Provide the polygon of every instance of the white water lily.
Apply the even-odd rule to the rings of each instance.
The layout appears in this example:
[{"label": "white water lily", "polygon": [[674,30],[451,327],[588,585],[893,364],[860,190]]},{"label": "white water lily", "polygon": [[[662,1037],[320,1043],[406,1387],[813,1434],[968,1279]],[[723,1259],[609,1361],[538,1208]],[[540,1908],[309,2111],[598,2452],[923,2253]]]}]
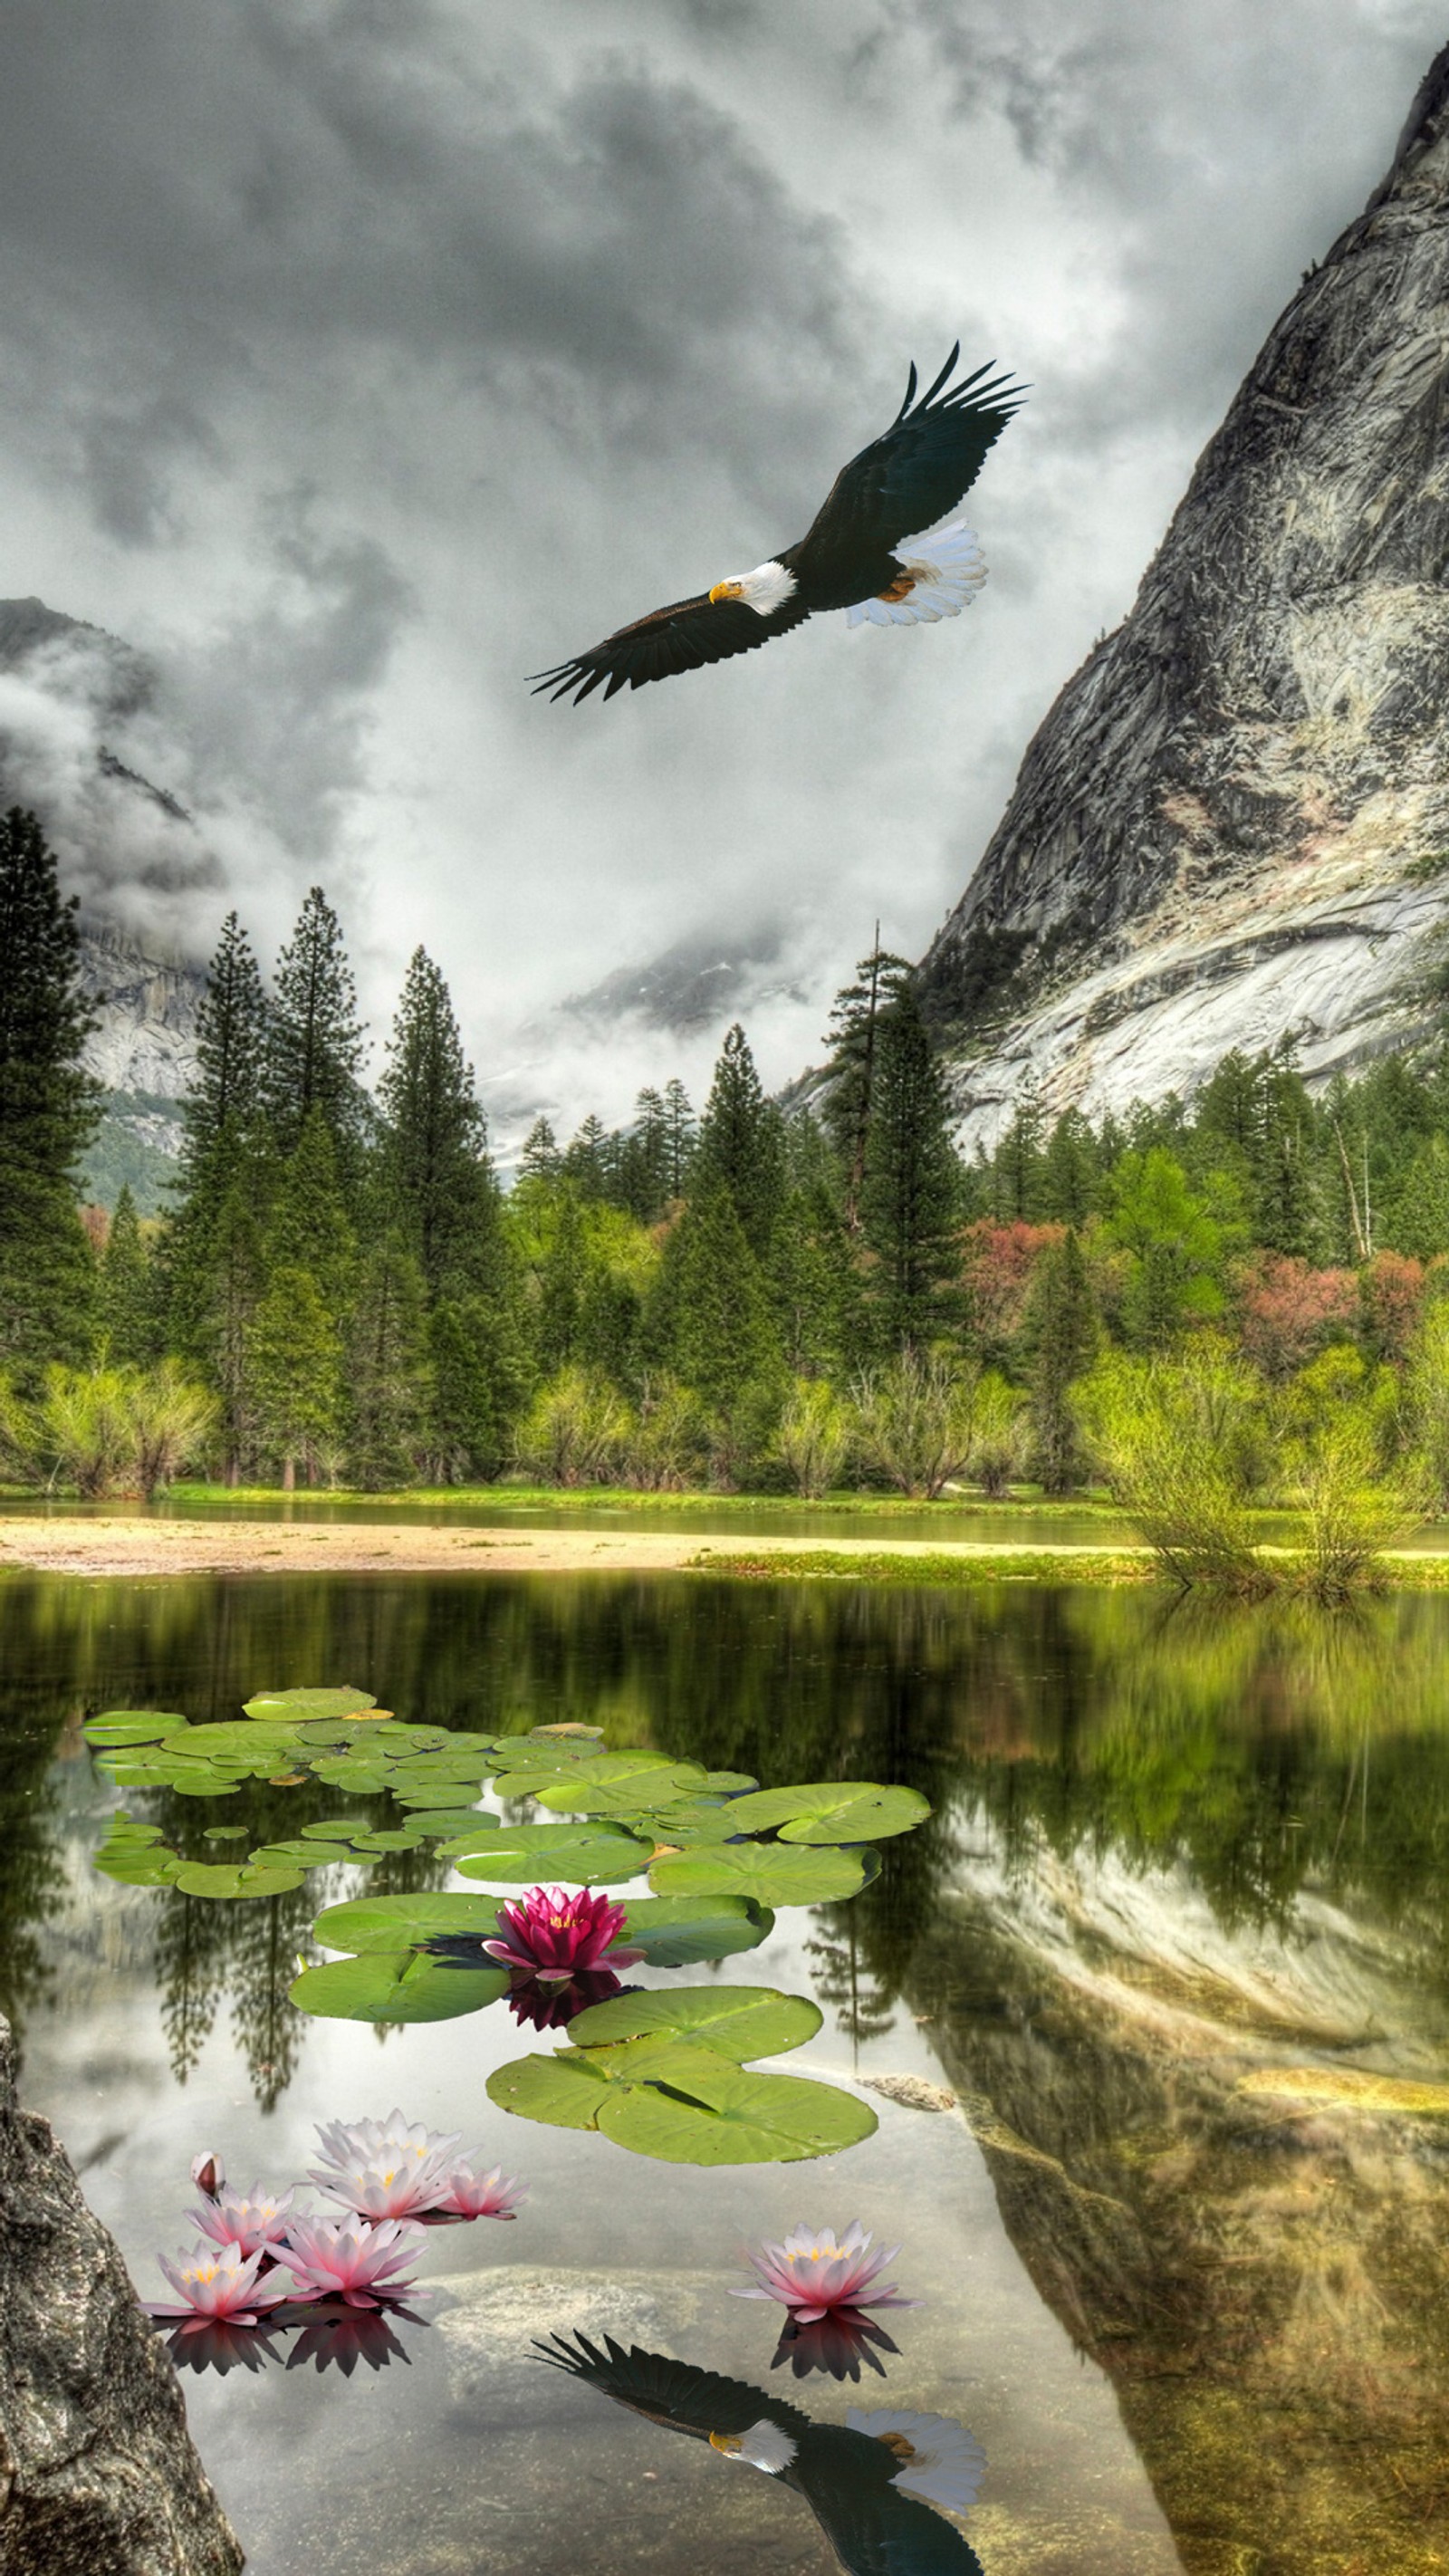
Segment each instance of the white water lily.
[{"label": "white water lily", "polygon": [[444,2206],[450,2195],[455,2151],[462,2133],[433,2133],[419,2123],[408,2124],[398,2108],[382,2123],[373,2120],[319,2125],[318,2134],[326,2164],[310,2171],[309,2178],[329,2196],[370,2219],[397,2219]]},{"label": "white water lily", "polygon": [[961,2423],[938,2415],[897,2410],[865,2410],[850,2408],[846,2416],[847,2427],[882,2441],[902,2463],[891,2484],[954,2513],[965,2513],[973,2503],[987,2463],[983,2447]]}]

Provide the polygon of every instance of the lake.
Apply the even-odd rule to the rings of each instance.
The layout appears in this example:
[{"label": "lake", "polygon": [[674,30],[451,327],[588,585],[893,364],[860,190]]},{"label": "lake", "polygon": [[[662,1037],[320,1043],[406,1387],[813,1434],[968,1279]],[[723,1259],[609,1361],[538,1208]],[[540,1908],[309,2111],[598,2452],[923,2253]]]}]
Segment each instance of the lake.
[{"label": "lake", "polygon": [[[188,2246],[191,2156],[216,2146],[236,2184],[296,2182],[316,2159],[315,2124],[402,2109],[528,2180],[519,2220],[434,2231],[424,2261],[432,2308],[344,2368],[284,2340],[265,2368],[187,2371],[192,2432],[260,2576],[404,2576],[577,2563],[654,2571],[826,2571],[832,2555],[800,2499],[536,2363],[535,2337],[580,2329],[731,2374],[837,2423],[848,2405],[930,2408],[969,2424],[990,2464],[967,2530],[989,2576],[1427,2571],[1449,2564],[1449,2123],[1393,2087],[1449,2083],[1449,1600],[1404,1594],[1338,1620],[1285,1606],[1195,1614],[1145,1590],[997,1587],[971,1592],[617,1577],[88,1580],[5,1576],[0,2000],[24,2030],[23,2099],[53,2119],[144,2297],[165,2296],[154,2256]],[[120,1794],[96,1772],[80,1721],[112,1706],[230,1719],[258,1686],[354,1681],[406,1719],[495,1733],[569,1721],[771,1783],[853,1777],[914,1785],[932,1802],[930,1823],[883,1846],[881,1875],[851,1903],[781,1909],[763,1946],[684,1980],[754,1980],[818,1999],[825,2023],[798,2059],[831,2083],[917,2076],[957,2096],[938,2114],[872,2093],[878,2133],[819,2162],[703,2170],[645,2162],[602,2138],[509,2118],[483,2088],[521,2039],[503,2011],[401,2030],[306,2018],[286,1998],[320,1905],[355,1892],[442,1886],[447,1863],[413,1850],[315,1873],[299,1891],[236,1905],[104,1880],[90,1861]],[[838,2228],[855,2218],[901,2252],[886,2275],[921,2306],[883,2316],[898,2349],[856,2385],[775,2360],[780,2310],[734,2299],[745,2249],[801,2221]],[[335,1793],[251,1783],[225,1810],[272,1834],[334,1809]],[[130,1812],[162,1814],[156,1794],[130,1790]]]}]

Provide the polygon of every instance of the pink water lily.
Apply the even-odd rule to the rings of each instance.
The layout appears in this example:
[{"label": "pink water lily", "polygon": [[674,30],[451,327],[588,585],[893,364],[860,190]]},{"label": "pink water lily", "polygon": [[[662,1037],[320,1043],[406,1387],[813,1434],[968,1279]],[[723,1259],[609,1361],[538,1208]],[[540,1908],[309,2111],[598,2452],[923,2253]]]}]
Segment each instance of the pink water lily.
[{"label": "pink water lily", "polygon": [[215,2199],[223,2189],[225,2176],[221,2158],[214,2150],[200,2152],[193,2160],[190,2169],[191,2180],[198,2190],[208,2199]]},{"label": "pink water lily", "polygon": [[900,2297],[890,2283],[874,2287],[877,2276],[901,2249],[894,2247],[871,2254],[872,2237],[856,2220],[838,2240],[830,2230],[799,2226],[780,2243],[766,2242],[760,2252],[748,2255],[757,2276],[755,2284],[731,2291],[737,2297],[775,2300],[789,2308],[799,2323],[808,2324],[840,2308],[913,2307],[922,2303]]},{"label": "pink water lily", "polygon": [[498,1911],[499,1936],[483,1942],[485,1952],[542,1984],[568,1982],[577,1972],[605,1967],[611,1970],[633,1964],[645,1955],[641,1950],[612,1947],[625,1924],[625,1907],[610,1902],[605,1895],[534,1887],[521,1902],[500,1904]]},{"label": "pink water lily", "polygon": [[373,2120],[319,2125],[318,2134],[326,2166],[311,2170],[309,2177],[327,2194],[371,2220],[396,2220],[444,2207],[448,2199],[453,2161],[461,2133],[435,2133],[418,2123],[408,2124],[396,2108],[383,2124]]},{"label": "pink water lily", "polygon": [[219,2322],[245,2327],[257,2324],[260,2313],[293,2293],[276,2285],[276,2276],[258,2281],[263,2256],[260,2249],[245,2257],[236,2241],[219,2248],[211,2243],[197,2246],[174,2265],[158,2256],[159,2267],[176,2293],[178,2303],[149,2303],[152,2317],[184,2319],[182,2331],[188,2333]]},{"label": "pink water lily", "polygon": [[203,2233],[219,2244],[237,2243],[244,2255],[259,2253],[274,2255],[286,2234],[295,2193],[290,2191],[279,2198],[255,2183],[248,2195],[222,2190],[189,2213]]},{"label": "pink water lily", "polygon": [[338,2296],[350,2307],[370,2308],[401,2297],[413,2287],[411,2272],[404,2277],[404,2268],[415,2261],[426,2237],[419,2224],[384,2221],[375,2225],[353,2210],[342,2219],[294,2219],[290,2225],[288,2246],[278,2249],[278,2260],[290,2269],[300,2287],[290,2295],[310,2299]]},{"label": "pink water lily", "polygon": [[460,2162],[452,2168],[449,2197],[440,2205],[443,2212],[469,2219],[488,2217],[508,2220],[516,2217],[518,2207],[527,2195],[527,2186],[517,2178],[505,2177],[499,2165],[482,2175],[476,2175],[468,2163]]}]

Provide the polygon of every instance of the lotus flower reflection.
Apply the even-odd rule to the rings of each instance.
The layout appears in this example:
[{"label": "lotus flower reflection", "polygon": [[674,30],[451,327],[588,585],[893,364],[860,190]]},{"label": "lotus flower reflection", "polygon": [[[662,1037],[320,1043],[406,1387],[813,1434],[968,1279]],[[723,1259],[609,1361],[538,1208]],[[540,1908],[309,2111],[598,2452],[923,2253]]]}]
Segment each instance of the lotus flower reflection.
[{"label": "lotus flower reflection", "polygon": [[804,2378],[815,2372],[826,2373],[836,2379],[860,2382],[862,2363],[884,2378],[886,2365],[877,2357],[880,2350],[898,2357],[900,2349],[885,2329],[859,2309],[838,2306],[821,2317],[802,2323],[795,2312],[787,2314],[771,2364],[772,2370],[789,2363],[795,2377]]},{"label": "lotus flower reflection", "polygon": [[190,2213],[203,2234],[223,2246],[233,2243],[239,2246],[243,2255],[261,2253],[273,2261],[287,2233],[295,2192],[289,2192],[279,2197],[255,2184],[246,2196],[222,2190],[215,2196],[205,2197],[201,2205]]},{"label": "lotus flower reflection", "polygon": [[177,2295],[177,2303],[150,2303],[152,2317],[182,2319],[182,2332],[192,2332],[217,2323],[254,2327],[263,2311],[293,2293],[278,2284],[275,2272],[269,2280],[258,2280],[263,2258],[261,2248],[246,2257],[237,2243],[231,2242],[219,2248],[211,2244],[196,2247],[175,2265],[158,2256],[160,2268]]},{"label": "lotus flower reflection", "polygon": [[644,1955],[641,1950],[612,1947],[625,1925],[625,1909],[602,1895],[537,1887],[530,1889],[521,1903],[502,1903],[498,1909],[499,1935],[481,1945],[489,1955],[540,1984],[567,1983],[579,1972],[633,1965]]},{"label": "lotus flower reflection", "polygon": [[342,2219],[296,2219],[291,2223],[288,2247],[279,2250],[279,2260],[290,2268],[300,2286],[292,2295],[308,2299],[339,2297],[349,2306],[367,2308],[400,2299],[413,2288],[413,2277],[403,2269],[415,2261],[424,2241],[424,2230],[416,2224],[391,2221],[372,2224],[354,2210]]},{"label": "lotus flower reflection", "polygon": [[731,2291],[736,2297],[774,2300],[788,2307],[798,2324],[807,2325],[843,2308],[914,2307],[922,2303],[900,2297],[890,2283],[872,2287],[878,2275],[900,2250],[896,2246],[871,2254],[872,2237],[856,2220],[837,2241],[830,2230],[799,2226],[780,2243],[766,2242],[760,2252],[748,2256],[758,2278],[751,2286]]}]

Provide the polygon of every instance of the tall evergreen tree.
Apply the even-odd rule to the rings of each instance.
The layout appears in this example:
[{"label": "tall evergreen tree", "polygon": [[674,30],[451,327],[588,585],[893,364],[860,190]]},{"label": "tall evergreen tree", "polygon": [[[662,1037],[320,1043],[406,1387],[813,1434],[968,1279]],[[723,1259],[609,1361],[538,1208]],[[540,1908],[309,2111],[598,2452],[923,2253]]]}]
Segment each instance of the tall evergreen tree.
[{"label": "tall evergreen tree", "polygon": [[765,1259],[786,1190],[783,1122],[777,1106],[765,1097],[743,1028],[737,1022],[726,1035],[701,1126],[692,1176],[693,1188],[721,1188],[730,1198],[746,1240],[757,1261]]},{"label": "tall evergreen tree", "polygon": [[144,1241],[134,1199],[128,1186],[123,1186],[115,1207],[98,1273],[97,1319],[110,1366],[144,1366],[161,1354],[152,1262]]},{"label": "tall evergreen tree", "polygon": [[861,1205],[862,1230],[878,1265],[873,1295],[882,1340],[896,1346],[925,1344],[948,1314],[961,1206],[961,1169],[952,1139],[950,1101],[914,994],[904,987],[880,1016]]},{"label": "tall evergreen tree", "polygon": [[508,1457],[512,1430],[525,1409],[534,1379],[522,1324],[522,1299],[505,1287],[491,1294],[440,1300],[427,1321],[433,1393],[428,1450],[439,1482],[458,1482],[471,1475],[496,1476]]},{"label": "tall evergreen tree", "polygon": [[[261,977],[247,937],[234,910],[227,916],[211,962],[197,1024],[196,1073],[182,1106],[182,1171],[184,1184],[192,1186],[215,1173],[219,1151],[241,1151],[262,1115],[266,1056],[268,1009]],[[228,1172],[220,1179],[223,1188],[231,1176]]]},{"label": "tall evergreen tree", "polygon": [[446,985],[436,965],[419,946],[410,961],[378,1094],[384,1123],[383,1152],[386,1209],[418,1263],[429,1296],[458,1295],[483,1285],[496,1266],[499,1217],[497,1186],[487,1148],[487,1127]]},{"label": "tall evergreen tree", "polygon": [[519,1178],[551,1184],[559,1175],[563,1161],[554,1130],[546,1115],[540,1113],[536,1118],[524,1142],[519,1165]]},{"label": "tall evergreen tree", "polygon": [[340,923],[320,886],[311,888],[289,943],[280,950],[267,1045],[266,1095],[271,1122],[284,1152],[292,1149],[309,1114],[318,1110],[328,1126],[346,1185],[356,1181],[361,1146],[369,1121],[369,1105],[359,1079],[367,1045],[358,1015],[355,982],[344,947]]},{"label": "tall evergreen tree", "polygon": [[280,1167],[266,1228],[265,1253],[268,1270],[277,1266],[306,1269],[312,1275],[339,1326],[350,1299],[356,1244],[339,1178],[332,1133],[321,1105],[315,1103],[302,1125],[295,1148]]},{"label": "tall evergreen tree", "polygon": [[825,1043],[830,1047],[827,1086],[822,1099],[822,1117],[844,1172],[844,1208],[847,1231],[858,1231],[877,1062],[877,1039],[881,1015],[906,988],[911,971],[909,961],[880,947],[878,927],[871,953],[857,964],[855,980],[840,990],[833,1004]]},{"label": "tall evergreen tree", "polygon": [[663,1097],[665,1114],[667,1195],[672,1201],[681,1198],[686,1187],[697,1140],[697,1126],[691,1104],[683,1083],[673,1076],[666,1085]]},{"label": "tall evergreen tree", "polygon": [[348,1456],[352,1480],[366,1487],[385,1488],[414,1477],[426,1449],[431,1380],[426,1332],[424,1283],[420,1266],[395,1231],[372,1243],[360,1266],[360,1277],[347,1337]]},{"label": "tall evergreen tree", "polygon": [[78,1216],[76,1165],[95,1128],[99,1091],[80,1066],[82,1044],[92,1024],[78,981],[77,898],[61,898],[55,857],[34,814],[15,806],[0,821],[0,1365],[10,1363],[24,1380],[34,1380],[45,1362],[83,1358],[90,1336],[95,1278],[92,1256]]},{"label": "tall evergreen tree", "polygon": [[343,1350],[340,1330],[311,1271],[285,1262],[268,1272],[267,1283],[247,1329],[247,1376],[258,1447],[264,1460],[281,1464],[283,1490],[294,1490],[299,1463],[305,1465],[308,1481],[313,1481],[322,1456],[340,1440],[344,1421]]},{"label": "tall evergreen tree", "polygon": [[669,1368],[708,1405],[726,1410],[749,1385],[780,1374],[781,1350],[766,1285],[728,1190],[720,1182],[697,1185],[668,1240],[643,1326],[650,1360]]}]

